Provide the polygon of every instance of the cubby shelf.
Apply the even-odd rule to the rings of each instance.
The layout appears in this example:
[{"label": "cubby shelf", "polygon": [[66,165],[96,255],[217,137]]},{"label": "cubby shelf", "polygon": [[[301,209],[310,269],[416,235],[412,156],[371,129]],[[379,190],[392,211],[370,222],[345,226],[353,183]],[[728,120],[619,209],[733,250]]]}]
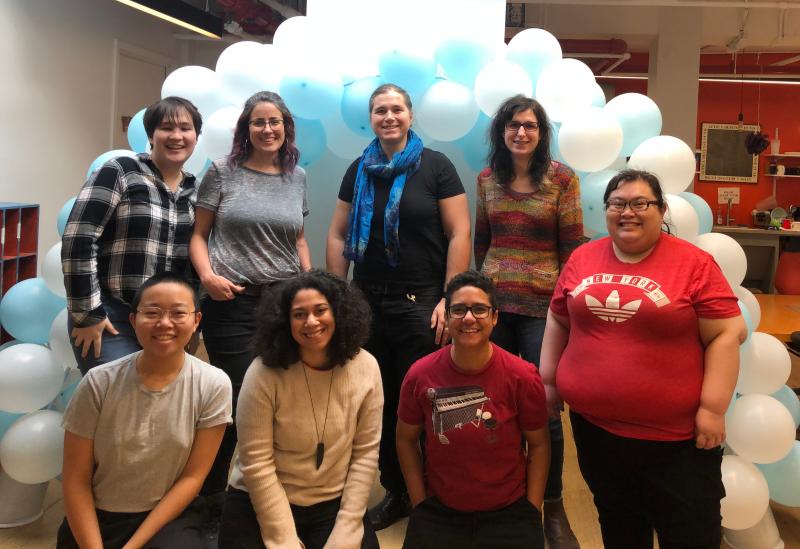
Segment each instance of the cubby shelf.
[{"label": "cubby shelf", "polygon": [[[39,213],[39,204],[0,202],[0,299],[13,285],[22,280],[36,277],[37,271],[37,260]],[[0,330],[0,343],[13,339],[5,330]]]}]

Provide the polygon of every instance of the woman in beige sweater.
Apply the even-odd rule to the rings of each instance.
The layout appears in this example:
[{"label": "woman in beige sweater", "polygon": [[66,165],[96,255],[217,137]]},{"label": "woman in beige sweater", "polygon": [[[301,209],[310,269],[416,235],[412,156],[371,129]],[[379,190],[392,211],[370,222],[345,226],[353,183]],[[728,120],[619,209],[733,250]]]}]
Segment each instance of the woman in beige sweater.
[{"label": "woman in beige sweater", "polygon": [[276,288],[274,295],[264,297],[255,344],[258,354],[245,375],[236,415],[240,451],[231,475],[220,534],[219,547],[252,548],[375,548],[379,546],[374,532],[364,520],[367,501],[376,472],[383,402],[380,374],[374,357],[360,348],[368,336],[370,312],[360,293],[332,274],[315,271],[299,275]]}]

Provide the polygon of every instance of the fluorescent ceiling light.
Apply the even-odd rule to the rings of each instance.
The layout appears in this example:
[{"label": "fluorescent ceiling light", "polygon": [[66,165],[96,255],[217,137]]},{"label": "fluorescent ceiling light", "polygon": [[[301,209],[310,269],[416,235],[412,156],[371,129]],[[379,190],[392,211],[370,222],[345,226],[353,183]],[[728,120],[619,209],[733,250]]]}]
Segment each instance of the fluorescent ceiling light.
[{"label": "fluorescent ceiling light", "polygon": [[119,2],[200,34],[212,38],[221,38],[223,31],[223,23],[221,19],[209,13],[179,1],[173,0],[116,0]]}]

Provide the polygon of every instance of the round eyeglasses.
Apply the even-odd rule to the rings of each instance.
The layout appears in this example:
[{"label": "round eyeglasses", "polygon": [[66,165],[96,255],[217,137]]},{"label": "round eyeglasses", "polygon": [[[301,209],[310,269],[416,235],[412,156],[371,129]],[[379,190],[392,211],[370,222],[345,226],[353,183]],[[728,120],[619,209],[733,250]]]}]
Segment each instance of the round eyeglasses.
[{"label": "round eyeglasses", "polygon": [[156,323],[165,317],[170,321],[176,324],[180,324],[186,322],[195,311],[186,311],[181,309],[171,310],[165,310],[158,307],[146,307],[135,311],[147,322],[152,323]]}]

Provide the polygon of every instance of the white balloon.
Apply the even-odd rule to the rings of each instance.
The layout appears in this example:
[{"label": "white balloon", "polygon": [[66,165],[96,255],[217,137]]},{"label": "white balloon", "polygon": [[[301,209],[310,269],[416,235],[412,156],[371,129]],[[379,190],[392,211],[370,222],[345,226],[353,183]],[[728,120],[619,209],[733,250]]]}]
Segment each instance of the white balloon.
[{"label": "white balloon", "polygon": [[739,376],[736,391],[742,394],[758,393],[769,395],[775,392],[785,384],[791,372],[791,358],[784,344],[775,337],[765,333],[753,332],[749,341],[741,347],[740,354],[741,358]]},{"label": "white balloon", "polygon": [[617,159],[621,150],[623,136],[621,127],[614,117],[599,107],[588,107],[571,116],[561,125],[558,136],[558,143],[559,151],[569,166],[576,170],[591,172],[599,171],[607,167]]},{"label": "white balloon", "polygon": [[65,368],[78,368],[77,361],[74,354],[68,331],[68,320],[69,314],[67,309],[63,309],[55,318],[51,326],[49,340],[49,345],[51,353],[54,359]]},{"label": "white balloon", "polygon": [[66,297],[66,293],[61,263],[61,249],[62,245],[59,241],[46,254],[42,264],[42,277],[48,289],[56,295],[60,297]]},{"label": "white balloon", "polygon": [[242,106],[249,97],[260,91],[270,91],[277,92],[283,70],[283,57],[277,48],[272,44],[262,44],[250,41],[241,41],[233,44],[224,50],[217,61],[216,71],[221,82],[228,101],[235,106]]},{"label": "white balloon", "polygon": [[735,453],[752,462],[764,464],[778,461],[787,455],[794,445],[795,435],[794,421],[788,409],[773,397],[761,394],[747,394],[738,398],[726,418],[727,443]]},{"label": "white balloon", "polygon": [[536,86],[536,99],[542,104],[550,118],[557,122],[563,122],[576,112],[590,106],[595,96],[595,87],[596,82],[592,70],[582,62],[571,58],[557,60],[547,65],[541,73]]},{"label": "white balloon", "polygon": [[61,426],[62,414],[51,410],[40,410],[22,417],[11,426],[0,441],[0,463],[4,471],[17,482],[28,484],[36,484],[49,481],[57,476],[62,471],[64,431]]},{"label": "white balloon", "polygon": [[204,125],[202,149],[208,159],[215,160],[225,157],[230,153],[232,146],[234,133],[236,124],[243,109],[236,107],[225,107],[210,115]]},{"label": "white balloon", "polygon": [[672,194],[666,194],[667,209],[665,219],[671,231],[675,236],[693,243],[697,240],[699,229],[699,219],[696,212],[690,203],[682,197]]},{"label": "white balloon", "polygon": [[747,308],[754,324],[754,328],[757,329],[760,323],[761,317],[761,309],[758,301],[752,293],[747,289],[741,286],[734,286],[732,289],[734,293],[744,304]]},{"label": "white balloon", "polygon": [[726,495],[720,502],[723,527],[736,530],[749,528],[757,524],[768,508],[769,502],[769,490],[768,485],[762,473],[752,464],[738,456],[732,455],[726,455],[722,457],[721,473]]},{"label": "white balloon", "polygon": [[539,28],[528,28],[518,33],[509,41],[506,56],[508,60],[518,63],[528,72],[531,82],[535,85],[542,71],[548,64],[560,60],[562,56],[562,50],[559,42],[550,32]]},{"label": "white balloon", "polygon": [[359,157],[370,142],[371,138],[357,134],[348,128],[340,116],[328,118],[321,121],[325,129],[327,146],[334,155],[344,159],[353,160]]},{"label": "white balloon", "polygon": [[740,244],[730,237],[724,234],[718,233],[705,233],[697,237],[696,244],[698,247],[711,254],[721,269],[723,274],[733,288],[741,284],[746,274],[747,268],[747,261],[745,253]]},{"label": "white balloon", "polygon": [[632,169],[645,170],[654,174],[659,178],[663,192],[677,194],[685,190],[694,179],[696,168],[695,152],[686,143],[675,137],[661,135],[648,139],[635,148],[629,159],[628,167]]},{"label": "white balloon", "polygon": [[519,94],[530,97],[532,93],[532,84],[527,72],[518,64],[505,60],[495,60],[486,65],[478,74],[475,80],[474,91],[476,101],[482,111],[489,116],[493,117],[500,106],[504,101],[513,96]]},{"label": "white balloon", "polygon": [[606,104],[605,109],[616,117],[622,127],[624,135],[623,155],[630,155],[642,143],[648,139],[659,135],[662,127],[662,115],[656,103],[647,96],[636,93],[625,93],[615,97]]},{"label": "white balloon", "polygon": [[50,350],[41,345],[23,343],[0,350],[0,410],[13,413],[25,413],[40,409],[52,401],[60,392],[65,373],[63,366],[56,361]]},{"label": "white balloon", "polygon": [[429,87],[415,109],[415,120],[424,131],[433,138],[440,141],[453,141],[466,135],[474,127],[480,112],[471,90],[459,83],[445,80],[439,80]]},{"label": "white balloon", "polygon": [[306,55],[321,52],[316,47],[316,37],[319,35],[317,26],[311,18],[304,16],[294,16],[285,20],[279,25],[274,34],[272,43],[286,55]]},{"label": "white balloon", "polygon": [[220,80],[215,72],[205,67],[189,65],[177,69],[168,75],[162,86],[161,97],[175,96],[187,99],[195,105],[205,121],[210,114],[229,104],[228,100],[223,90]]}]

